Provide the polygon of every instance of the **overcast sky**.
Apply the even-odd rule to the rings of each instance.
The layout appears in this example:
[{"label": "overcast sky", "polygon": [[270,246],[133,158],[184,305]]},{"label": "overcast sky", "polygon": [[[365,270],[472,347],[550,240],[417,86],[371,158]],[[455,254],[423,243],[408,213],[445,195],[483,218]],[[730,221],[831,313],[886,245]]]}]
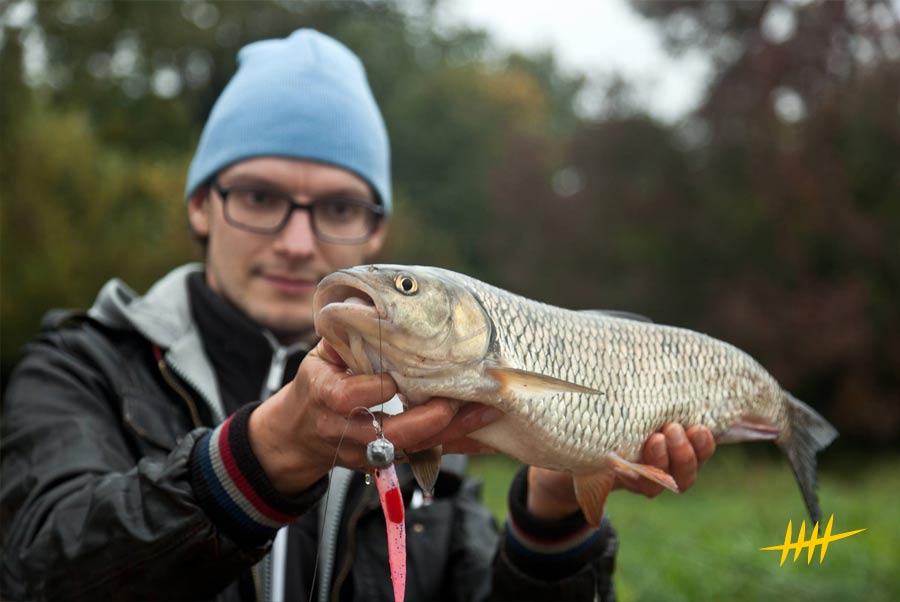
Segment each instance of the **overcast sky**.
[{"label": "overcast sky", "polygon": [[505,47],[529,50],[551,46],[563,66],[580,71],[597,80],[617,70],[638,86],[638,101],[663,119],[676,119],[692,108],[699,99],[708,69],[706,62],[699,56],[676,60],[668,56],[661,46],[660,38],[650,23],[632,10],[625,0],[453,0],[443,5],[447,23],[462,22],[487,28],[498,43]]}]

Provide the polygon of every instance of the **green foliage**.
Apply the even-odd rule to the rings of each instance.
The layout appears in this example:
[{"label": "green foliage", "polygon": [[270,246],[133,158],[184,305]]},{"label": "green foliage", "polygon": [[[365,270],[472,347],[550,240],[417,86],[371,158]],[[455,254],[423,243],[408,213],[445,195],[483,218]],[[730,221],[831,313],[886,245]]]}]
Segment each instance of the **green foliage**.
[{"label": "green foliage", "polygon": [[[38,75],[23,73],[19,44],[1,56],[4,73],[18,85],[5,88],[0,120],[6,133],[3,149],[3,246],[2,363],[6,374],[19,348],[37,326],[41,313],[55,306],[87,307],[105,279],[118,275],[140,291],[173,265],[192,257],[181,195],[187,164],[207,111],[235,68],[235,54],[239,46],[260,38],[283,36],[300,27],[315,27],[340,39],[365,59],[369,76],[391,131],[398,216],[392,225],[390,259],[447,265],[473,273],[485,274],[484,240],[488,238],[489,174],[492,164],[508,152],[509,139],[521,128],[546,138],[552,135],[549,111],[559,120],[573,119],[570,105],[551,106],[534,74],[552,79],[561,99],[574,93],[580,83],[552,73],[552,60],[546,56],[533,66],[522,56],[509,69],[487,66],[482,58],[488,40],[482,32],[464,30],[438,34],[432,23],[432,5],[424,3],[417,18],[404,13],[392,2],[350,3],[105,3],[37,2],[37,17],[28,31],[43,38],[49,64]],[[177,74],[169,88],[157,86],[160,73]]]},{"label": "green foliage", "polygon": [[[581,120],[567,140],[562,161],[548,162],[540,146],[526,141],[492,171],[495,220],[504,227],[492,233],[491,256],[500,283],[520,292],[568,307],[614,307],[645,313],[657,321],[690,327],[732,342],[755,356],[789,389],[823,411],[845,436],[864,444],[896,445],[900,431],[900,315],[894,291],[900,289],[898,262],[900,131],[900,26],[885,3],[635,2],[637,8],[653,19],[674,50],[701,49],[716,62],[708,91],[696,113],[673,128],[623,104],[627,91],[613,90],[619,99],[595,120]],[[771,13],[794,28],[783,40],[771,34]],[[578,185],[567,192],[551,185],[552,178],[573,173]]]},{"label": "green foliage", "polygon": [[[4,26],[0,54],[0,357],[4,376],[46,309],[89,306],[103,281],[118,276],[140,291],[173,266],[197,257],[188,233],[182,196],[186,168],[207,112],[235,68],[235,52],[248,42],[312,26],[337,37],[361,55],[392,135],[396,212],[383,260],[449,266],[539,299],[574,308],[609,307],[643,312],[660,321],[707,331],[753,352],[789,389],[824,412],[842,431],[842,441],[888,446],[900,440],[900,319],[896,291],[900,289],[900,62],[881,38],[900,37],[896,24],[878,25],[873,19],[882,3],[678,2],[635,2],[676,52],[699,48],[716,62],[702,106],[681,124],[664,124],[628,104],[627,82],[618,82],[604,114],[580,117],[573,108],[584,78],[562,73],[552,54],[498,56],[485,32],[435,27],[435,2],[102,2],[66,0],[35,3],[36,20],[24,30]],[[841,529],[867,528],[867,532],[831,546],[824,565],[778,564],[777,555],[757,548],[780,543],[788,519],[802,520],[800,497],[786,465],[749,462],[738,448],[718,451],[691,492],[650,501],[616,492],[609,507],[622,539],[617,581],[621,599],[900,599],[896,537],[897,461],[857,461],[864,469],[829,466],[822,472],[821,498]],[[502,523],[513,462],[494,458],[473,460],[473,470],[486,480],[485,497]],[[762,34],[767,11],[786,9],[794,16],[796,29],[788,41],[771,41]],[[47,51],[47,70],[27,74],[21,69],[26,35],[40,35]],[[786,118],[775,102],[789,92],[801,98],[802,116]],[[871,59],[858,60],[864,44],[875,44]]]},{"label": "green foliage", "polygon": [[[758,549],[783,543],[788,519],[793,522],[794,542],[801,522],[807,520],[807,538],[811,530],[792,474],[785,464],[758,463],[749,460],[742,449],[720,450],[704,469],[695,489],[669,499],[627,501],[619,497],[610,503],[610,512],[622,537],[619,580],[623,589],[623,599],[652,599],[662,597],[673,600],[721,599],[764,600],[776,597],[794,600],[843,600],[859,598],[864,591],[867,599],[889,601],[900,595],[900,582],[893,568],[900,559],[896,546],[890,543],[900,513],[889,508],[892,488],[898,486],[896,460],[876,463],[851,476],[820,470],[820,493],[826,520],[834,513],[834,533],[866,528],[861,534],[831,544],[821,565],[817,548],[812,564],[807,565],[805,551],[795,564],[792,555],[779,567],[780,553]],[[652,557],[656,566],[649,569],[642,559]]]},{"label": "green foliage", "polygon": [[[699,50],[714,60],[713,74],[700,107],[680,124],[663,124],[631,104],[627,80],[614,81],[602,113],[579,116],[574,107],[585,77],[563,73],[552,53],[503,55],[484,31],[436,25],[437,2],[117,2],[62,0],[36,3],[33,23],[4,28],[0,101],[0,198],[2,202],[2,364],[4,375],[43,312],[54,306],[88,306],[100,283],[116,274],[140,290],[171,266],[194,256],[186,232],[180,187],[206,113],[234,70],[236,50],[248,42],[312,26],[339,38],[362,56],[391,133],[397,211],[384,260],[448,266],[542,300],[573,308],[618,308],[646,313],[657,321],[700,329],[749,350],[789,389],[828,415],[847,439],[884,446],[900,442],[900,317],[895,292],[900,285],[900,111],[899,27],[885,2],[830,3],[682,1],[634,2],[675,52]],[[23,48],[45,47],[46,68],[23,70]],[[773,36],[771,22],[794,23],[789,35]]]},{"label": "green foliage", "polygon": [[11,133],[5,158],[7,167],[16,177],[4,182],[4,198],[2,206],[2,287],[3,363],[11,360],[22,342],[35,332],[42,312],[54,307],[87,308],[105,280],[127,273],[129,282],[142,290],[172,266],[194,258],[182,197],[184,158],[149,161],[110,151],[98,138],[83,111],[52,111],[40,102],[34,102]]},{"label": "green foliage", "polygon": [[[783,566],[779,566],[780,553],[758,549],[783,543],[788,520],[792,520],[794,542],[801,522],[807,520],[807,539],[811,530],[796,483],[786,463],[751,458],[762,443],[721,448],[703,468],[695,488],[678,496],[666,491],[652,501],[623,491],[611,494],[607,509],[620,538],[615,583],[620,600],[735,600],[744,601],[782,599],[812,601],[867,600],[888,602],[900,598],[900,580],[895,569],[900,561],[896,540],[900,511],[893,499],[900,483],[897,458],[825,466],[819,473],[819,492],[826,520],[834,513],[834,534],[864,528],[865,532],[830,544],[821,565],[817,546],[811,565],[806,564],[806,551],[795,564],[792,552]],[[506,515],[506,491],[517,464],[502,457],[484,456],[472,458],[471,473],[485,482],[484,499],[502,526]]]}]

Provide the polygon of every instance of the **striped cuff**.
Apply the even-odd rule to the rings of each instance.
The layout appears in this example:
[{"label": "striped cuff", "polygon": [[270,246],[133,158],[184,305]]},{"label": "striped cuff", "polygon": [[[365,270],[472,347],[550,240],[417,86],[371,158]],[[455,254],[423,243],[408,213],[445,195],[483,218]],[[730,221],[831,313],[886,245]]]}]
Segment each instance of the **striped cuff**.
[{"label": "striped cuff", "polygon": [[259,404],[251,404],[241,409],[197,442],[191,458],[192,482],[199,502],[220,529],[238,542],[250,545],[260,545],[273,538],[278,529],[304,513],[320,498],[327,486],[327,479],[323,478],[304,493],[291,498],[284,497],[275,490],[252,451],[247,429],[250,413]]},{"label": "striped cuff", "polygon": [[585,521],[580,511],[557,521],[547,521],[531,515],[526,509],[527,489],[527,467],[518,472],[510,488],[509,497],[510,512],[506,523],[504,545],[508,558],[526,574],[537,575],[546,580],[559,580],[573,575],[589,562],[601,547],[604,537],[604,524],[599,528],[592,528]]}]

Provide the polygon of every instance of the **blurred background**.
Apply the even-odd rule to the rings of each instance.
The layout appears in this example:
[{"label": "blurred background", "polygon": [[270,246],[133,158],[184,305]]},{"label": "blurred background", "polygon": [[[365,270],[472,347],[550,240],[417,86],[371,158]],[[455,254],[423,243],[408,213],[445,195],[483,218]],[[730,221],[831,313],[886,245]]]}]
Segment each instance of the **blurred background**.
[{"label": "blurred background", "polygon": [[[770,598],[775,595],[811,599],[900,599],[897,492],[900,487],[900,156],[900,1],[844,1],[483,2],[444,0],[394,0],[359,2],[133,2],[20,0],[0,3],[0,365],[5,383],[22,344],[37,331],[42,313],[54,307],[88,307],[105,280],[119,276],[140,292],[176,264],[200,258],[188,232],[182,197],[186,171],[205,116],[235,68],[236,50],[252,40],[284,36],[299,27],[313,27],[340,39],[362,57],[391,133],[396,212],[384,261],[438,265],[461,271],[524,295],[569,308],[621,308],[714,335],[751,352],[793,393],[821,411],[842,432],[840,440],[822,456],[823,508],[836,507],[836,530],[868,528],[868,532],[829,547],[826,563],[778,567],[778,555],[757,548],[782,542],[787,519],[802,520],[802,505],[788,469],[771,446],[720,450],[693,491],[667,500],[611,502],[623,541],[618,573],[622,599]],[[502,520],[504,482],[512,466],[498,459],[475,464],[486,478],[488,499]]]}]

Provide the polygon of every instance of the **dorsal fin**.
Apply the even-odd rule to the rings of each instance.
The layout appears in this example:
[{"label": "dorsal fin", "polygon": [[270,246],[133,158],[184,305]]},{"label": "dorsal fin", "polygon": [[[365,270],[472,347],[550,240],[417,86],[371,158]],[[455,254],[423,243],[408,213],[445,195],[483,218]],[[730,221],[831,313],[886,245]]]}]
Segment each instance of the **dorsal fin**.
[{"label": "dorsal fin", "polygon": [[643,315],[631,312],[619,310],[587,309],[589,310],[580,310],[579,313],[590,314],[594,314],[603,317],[609,317],[627,319],[643,322],[652,323],[651,319]]}]

